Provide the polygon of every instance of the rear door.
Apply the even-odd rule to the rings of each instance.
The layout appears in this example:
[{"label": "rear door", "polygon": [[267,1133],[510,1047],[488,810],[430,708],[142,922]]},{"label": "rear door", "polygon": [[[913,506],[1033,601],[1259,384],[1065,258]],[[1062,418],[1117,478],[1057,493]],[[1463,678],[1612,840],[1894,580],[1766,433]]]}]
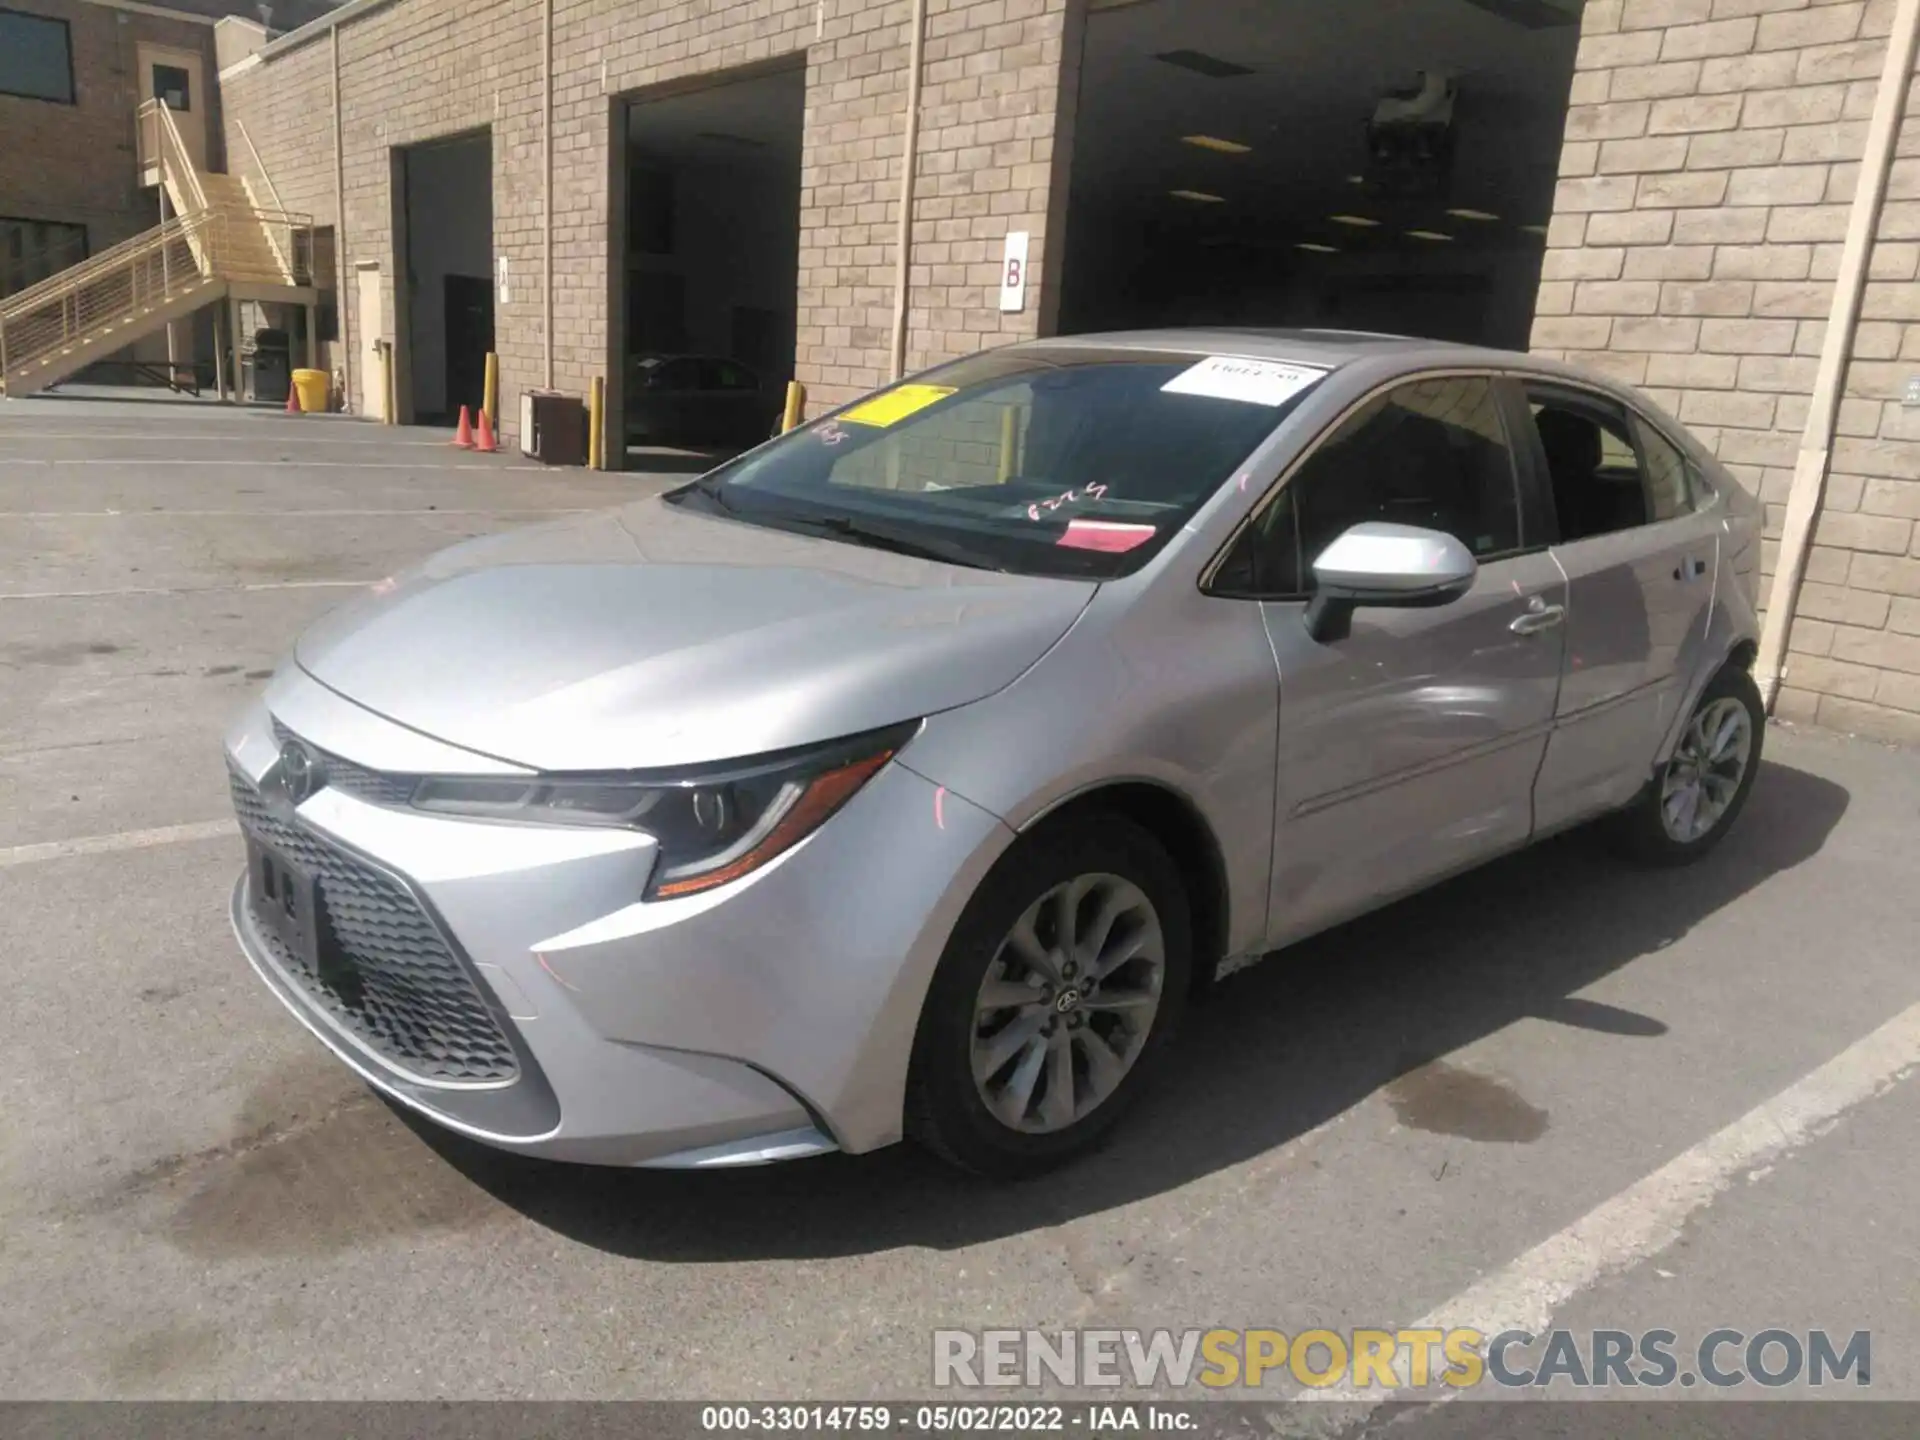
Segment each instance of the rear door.
[{"label": "rear door", "polygon": [[1536,820],[1543,832],[1629,801],[1647,779],[1704,642],[1718,567],[1718,529],[1696,510],[1696,494],[1685,456],[1649,419],[1608,394],[1565,382],[1524,379],[1516,409],[1555,524],[1552,552],[1568,579],[1567,655],[1552,735],[1536,789]]}]

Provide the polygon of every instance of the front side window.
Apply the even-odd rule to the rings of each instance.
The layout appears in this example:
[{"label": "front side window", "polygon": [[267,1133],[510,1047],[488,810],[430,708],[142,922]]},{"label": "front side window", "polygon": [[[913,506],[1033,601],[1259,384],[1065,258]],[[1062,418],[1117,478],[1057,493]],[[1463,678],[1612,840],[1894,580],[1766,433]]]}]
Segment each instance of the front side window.
[{"label": "front side window", "polygon": [[8,10],[0,10],[0,93],[66,104],[75,103],[70,34],[66,21]]},{"label": "front side window", "polygon": [[1522,542],[1517,476],[1493,382],[1484,377],[1450,377],[1414,382],[1375,398],[1350,417],[1304,461],[1243,536],[1219,574],[1217,588],[1271,598],[1305,598],[1314,590],[1312,563],[1342,532],[1363,521],[1391,522],[1452,534],[1482,561],[1520,549]]},{"label": "front side window", "polygon": [[1134,571],[1164,546],[1323,378],[1325,371],[1281,362],[1088,347],[994,352],[953,363],[792,432],[670,497],[762,524],[814,532],[1018,573],[1109,578]]}]

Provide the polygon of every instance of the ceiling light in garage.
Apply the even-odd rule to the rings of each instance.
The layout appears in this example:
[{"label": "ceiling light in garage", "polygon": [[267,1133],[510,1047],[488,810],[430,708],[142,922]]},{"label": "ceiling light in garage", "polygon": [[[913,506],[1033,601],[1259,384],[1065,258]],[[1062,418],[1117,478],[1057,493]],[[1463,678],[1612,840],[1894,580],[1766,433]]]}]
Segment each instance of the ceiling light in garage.
[{"label": "ceiling light in garage", "polygon": [[1329,217],[1332,222],[1350,227],[1361,228],[1377,228],[1380,222],[1369,217],[1347,214],[1336,214]]},{"label": "ceiling light in garage", "polygon": [[1546,237],[1549,233],[1548,227],[1543,225],[1525,225],[1520,228],[1525,232],[1542,237]]},{"label": "ceiling light in garage", "polygon": [[1250,68],[1193,50],[1176,50],[1157,54],[1154,58],[1174,66],[1214,79],[1228,78],[1247,75],[1253,73]]},{"label": "ceiling light in garage", "polygon": [[1318,254],[1335,254],[1340,253],[1337,247],[1314,242],[1300,242],[1295,247],[1300,250]]},{"label": "ceiling light in garage", "polygon": [[1207,135],[1190,135],[1182,137],[1183,143],[1224,154],[1243,154],[1250,153],[1252,147],[1241,143]]},{"label": "ceiling light in garage", "polygon": [[1211,204],[1224,203],[1224,197],[1206,192],[1187,189],[1175,189],[1169,192],[1173,197],[1194,202]]},{"label": "ceiling light in garage", "polygon": [[1450,235],[1436,231],[1421,229],[1407,231],[1408,237],[1425,241],[1438,242],[1449,242],[1454,238]]},{"label": "ceiling light in garage", "polygon": [[1467,208],[1453,208],[1445,212],[1450,216],[1464,220],[1480,222],[1491,222],[1498,221],[1500,217],[1496,214],[1482,210]]}]

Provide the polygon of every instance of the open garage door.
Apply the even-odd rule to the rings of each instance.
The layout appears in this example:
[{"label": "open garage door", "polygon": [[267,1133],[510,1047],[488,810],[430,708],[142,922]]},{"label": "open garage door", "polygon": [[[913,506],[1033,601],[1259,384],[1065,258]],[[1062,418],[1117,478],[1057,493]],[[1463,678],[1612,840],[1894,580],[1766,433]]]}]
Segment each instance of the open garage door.
[{"label": "open garage door", "polygon": [[1525,349],[1531,325],[1578,41],[1581,0],[1096,0],[1087,27],[1073,159],[1060,329],[1070,333],[1148,325],[1286,325],[1381,331]]},{"label": "open garage door", "polygon": [[[613,433],[624,438],[630,453],[675,448],[736,451],[767,438],[779,414],[795,362],[801,154],[806,72],[795,65],[656,99],[633,98],[627,106],[624,167],[626,184],[621,416]],[[653,469],[668,461],[656,453],[631,463]]]},{"label": "open garage door", "polygon": [[404,257],[404,284],[395,292],[402,345],[401,419],[415,424],[452,424],[462,406],[475,413],[483,404],[486,355],[494,349],[492,146],[490,132],[482,131],[410,146],[394,154],[401,194],[396,253]]}]

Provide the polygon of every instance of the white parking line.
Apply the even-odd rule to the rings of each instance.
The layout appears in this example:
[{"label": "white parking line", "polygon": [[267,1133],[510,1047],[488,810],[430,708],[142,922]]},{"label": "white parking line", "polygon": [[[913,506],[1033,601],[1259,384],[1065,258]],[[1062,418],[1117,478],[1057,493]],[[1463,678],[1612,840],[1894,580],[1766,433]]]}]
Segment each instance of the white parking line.
[{"label": "white parking line", "polygon": [[0,849],[0,869],[53,860],[227,837],[238,832],[237,823],[232,818],[67,840],[23,845]]},{"label": "white parking line", "polygon": [[[1469,1327],[1490,1336],[1513,1329],[1540,1335],[1549,1329],[1555,1312],[1578,1294],[1661,1253],[1680,1239],[1686,1223],[1742,1177],[1759,1178],[1757,1174],[1832,1127],[1847,1111],[1887,1091],[1920,1065],[1920,1004],[1915,1004],[1784,1090],[1443,1304],[1408,1328],[1446,1331]],[[1393,1396],[1341,1386],[1302,1391],[1297,1398],[1374,1408]],[[1442,1402],[1467,1392],[1442,1386],[1397,1396]]]},{"label": "white parking line", "polygon": [[[430,464],[410,462],[354,461],[322,461],[282,458],[247,458],[167,459],[142,457],[137,462],[141,468],[188,466],[199,468],[218,466],[260,468],[285,465],[306,469],[396,470],[489,473],[554,473],[556,466],[497,464],[481,460],[448,464]],[[108,466],[124,468],[136,462],[125,457],[56,459],[0,456],[0,467],[36,466],[66,468]]]},{"label": "white parking line", "polygon": [[76,432],[58,431],[50,432],[15,430],[0,424],[0,443],[16,440],[54,441],[123,441],[129,443],[203,443],[209,439],[264,440],[281,443],[369,446],[403,446],[448,447],[448,439],[340,438],[329,436],[275,434],[256,425],[245,425],[218,431],[198,426],[186,433],[172,435],[142,430]]},{"label": "white parking line", "polygon": [[157,587],[25,592],[0,592],[0,601],[104,598],[274,591],[313,588],[353,588],[374,585],[376,580],[342,580],[259,582],[234,585],[186,587]]},{"label": "white parking line", "polygon": [[294,517],[313,518],[413,517],[430,515],[465,516],[571,515],[590,512],[582,508],[564,507],[409,508],[405,509],[303,509],[280,507],[274,509],[100,510],[66,512],[44,511],[0,511],[0,519],[135,518],[218,518],[255,517],[283,521]]}]

